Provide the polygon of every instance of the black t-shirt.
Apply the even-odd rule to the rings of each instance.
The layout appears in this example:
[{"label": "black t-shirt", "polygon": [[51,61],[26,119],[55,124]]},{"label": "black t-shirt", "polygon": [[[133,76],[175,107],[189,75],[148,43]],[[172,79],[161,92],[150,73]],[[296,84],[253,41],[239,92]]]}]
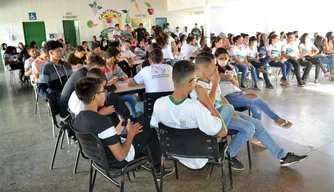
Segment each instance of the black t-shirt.
[{"label": "black t-shirt", "polygon": [[116,133],[115,128],[111,120],[108,116],[104,116],[97,113],[98,112],[90,111],[81,111],[75,118],[73,123],[73,127],[76,131],[81,132],[89,132],[94,134],[100,139],[105,151],[108,161],[110,167],[116,167],[116,168],[125,166],[127,161],[123,160],[122,163],[115,159],[115,158],[108,146],[116,144],[120,142],[120,138]]},{"label": "black t-shirt", "polygon": [[138,42],[143,39],[144,39],[145,34],[146,30],[145,28],[139,29],[141,28],[137,28],[135,31],[137,35],[137,38]]}]

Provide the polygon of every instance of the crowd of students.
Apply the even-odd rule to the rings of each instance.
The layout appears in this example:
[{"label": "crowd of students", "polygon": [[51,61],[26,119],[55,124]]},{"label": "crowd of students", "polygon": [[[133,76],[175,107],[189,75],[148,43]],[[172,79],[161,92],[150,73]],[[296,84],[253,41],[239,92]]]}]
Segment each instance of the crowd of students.
[{"label": "crowd of students", "polygon": [[[151,36],[141,24],[133,32],[127,24],[123,32],[117,24],[111,41],[107,35],[99,42],[94,35],[90,48],[86,41],[74,49],[62,39],[47,41],[40,50],[33,41],[29,46],[19,45],[20,53],[17,57],[16,48],[3,44],[5,64],[14,69],[24,63],[20,81],[28,77],[37,84],[40,97],[47,101],[54,94],[58,103],[62,127],[70,121],[70,111],[76,115],[72,126],[78,131],[92,132],[100,138],[104,146],[111,167],[123,167],[130,161],[143,155],[151,154],[154,167],[144,167],[149,170],[153,168],[160,177],[160,159],[161,153],[156,129],[160,123],[179,129],[198,128],[205,133],[220,138],[225,137],[230,129],[239,131],[229,144],[232,160],[232,169],[243,170],[245,165],[236,158],[240,149],[249,139],[254,144],[268,149],[280,162],[281,166],[288,166],[306,159],[306,155],[296,155],[281,148],[267,132],[261,120],[261,110],[270,117],[278,127],[290,128],[293,123],[277,115],[264,100],[255,94],[241,91],[247,88],[246,77],[250,70],[255,90],[259,88],[257,83],[261,72],[267,88],[273,89],[269,76],[269,67],[280,67],[282,71],[281,86],[290,86],[288,75],[293,69],[299,86],[305,86],[312,65],[316,66],[315,82],[318,82],[320,70],[327,76],[332,78],[334,56],[332,32],[327,33],[326,38],[316,35],[312,43],[309,34],[303,34],[299,44],[297,32],[277,35],[274,31],[268,36],[262,32],[250,37],[246,34],[236,35],[220,33],[217,37],[212,33],[210,46],[204,37],[204,29],[196,24],[194,29],[188,34],[186,26],[184,32],[180,32],[178,26],[173,33],[168,24],[164,30],[159,26],[154,27]],[[154,106],[154,111],[150,120],[144,116],[143,102],[138,100],[138,96],[134,94],[119,96],[113,91],[119,88],[119,81],[127,81],[129,88],[143,83],[147,93],[166,92],[174,92],[171,95],[158,99]],[[192,169],[200,169],[206,165],[207,159],[189,159],[177,157],[181,163]],[[252,112],[252,117],[233,110],[244,106]],[[139,59],[145,59],[140,69],[134,63]],[[175,170],[166,168],[164,176],[172,174]],[[125,139],[123,134],[125,128],[123,121],[127,122]],[[300,66],[305,67],[303,75],[300,74]],[[239,85],[238,76],[241,71],[241,80]],[[327,68],[322,65],[327,63]]]}]

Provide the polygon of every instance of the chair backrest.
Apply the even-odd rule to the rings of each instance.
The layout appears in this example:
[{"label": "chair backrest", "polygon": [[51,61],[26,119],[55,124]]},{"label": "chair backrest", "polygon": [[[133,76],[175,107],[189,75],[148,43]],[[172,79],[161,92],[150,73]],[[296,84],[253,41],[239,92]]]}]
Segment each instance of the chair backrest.
[{"label": "chair backrest", "polygon": [[109,166],[107,158],[105,153],[104,148],[100,140],[97,136],[92,133],[86,132],[80,132],[76,131],[71,125],[71,128],[75,133],[78,140],[80,149],[81,149],[85,156],[86,156],[95,163],[102,167],[107,174],[109,170]]},{"label": "chair backrest", "polygon": [[220,155],[218,143],[218,138],[214,136],[207,135],[198,128],[186,129],[182,129],[172,128],[165,125],[159,122],[159,128],[160,138],[162,153],[168,157],[173,156],[188,158],[207,158],[214,159],[219,162]]},{"label": "chair backrest", "polygon": [[171,95],[174,92],[170,91],[172,92],[165,92],[149,93],[145,93],[144,96],[144,114],[146,117],[150,117],[152,116],[154,104],[156,101],[158,99],[165,96]]},{"label": "chair backrest", "polygon": [[56,115],[60,113],[60,108],[59,95],[57,93],[53,92],[51,93],[50,93],[46,96],[48,104],[49,104],[49,106],[51,113],[54,123],[54,124],[58,126],[57,123]]}]

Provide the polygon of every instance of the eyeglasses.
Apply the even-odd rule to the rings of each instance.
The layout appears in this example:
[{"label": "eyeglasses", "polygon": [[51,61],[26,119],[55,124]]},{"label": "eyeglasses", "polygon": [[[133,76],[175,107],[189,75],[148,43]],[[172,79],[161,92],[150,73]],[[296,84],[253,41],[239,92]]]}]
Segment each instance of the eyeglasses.
[{"label": "eyeglasses", "polygon": [[100,92],[96,92],[96,94],[100,94],[103,93],[107,94],[109,92],[106,90],[104,90]]},{"label": "eyeglasses", "polygon": [[195,77],[193,78],[188,82],[190,83],[195,79],[196,82],[198,79],[198,77]]}]

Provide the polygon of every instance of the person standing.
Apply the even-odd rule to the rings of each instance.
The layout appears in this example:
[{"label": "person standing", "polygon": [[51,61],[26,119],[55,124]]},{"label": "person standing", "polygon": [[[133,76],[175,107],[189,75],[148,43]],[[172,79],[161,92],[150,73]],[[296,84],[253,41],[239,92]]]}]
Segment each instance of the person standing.
[{"label": "person standing", "polygon": [[192,36],[194,36],[196,39],[197,41],[202,35],[201,31],[198,27],[198,25],[199,24],[195,23],[195,28],[193,28],[191,32]]},{"label": "person standing", "polygon": [[144,39],[146,31],[146,29],[144,28],[142,23],[140,23],[139,26],[135,31],[136,36],[138,41],[142,40],[143,39]]}]

